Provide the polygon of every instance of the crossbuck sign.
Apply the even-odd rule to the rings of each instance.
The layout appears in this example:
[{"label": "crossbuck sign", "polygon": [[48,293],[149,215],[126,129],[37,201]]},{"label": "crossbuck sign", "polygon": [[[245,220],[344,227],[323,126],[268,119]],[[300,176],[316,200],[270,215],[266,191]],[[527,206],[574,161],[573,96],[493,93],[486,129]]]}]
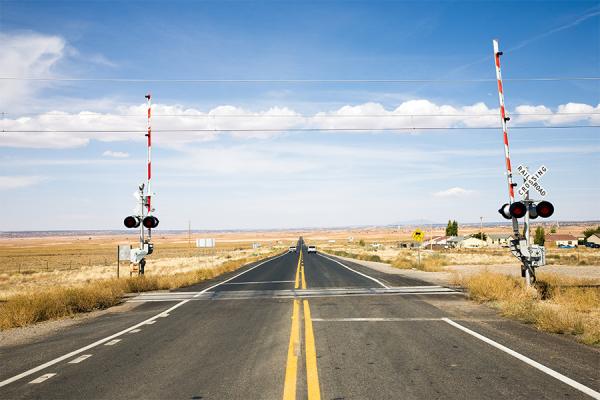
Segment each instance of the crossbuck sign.
[{"label": "crossbuck sign", "polygon": [[545,175],[548,170],[545,165],[540,166],[534,174],[530,173],[526,166],[522,165],[517,166],[517,171],[524,177],[524,182],[518,190],[518,194],[523,197],[527,193],[532,189],[536,190],[543,198],[547,193],[545,189],[540,185],[539,181],[542,176]]}]

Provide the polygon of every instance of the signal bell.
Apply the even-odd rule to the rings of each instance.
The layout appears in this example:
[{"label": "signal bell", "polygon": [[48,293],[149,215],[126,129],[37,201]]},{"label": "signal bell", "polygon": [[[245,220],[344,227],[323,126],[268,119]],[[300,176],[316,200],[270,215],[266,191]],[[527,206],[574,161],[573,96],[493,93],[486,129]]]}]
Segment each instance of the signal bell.
[{"label": "signal bell", "polygon": [[142,224],[143,224],[144,227],[148,229],[155,228],[159,225],[159,219],[154,216],[146,216],[143,220]]},{"label": "signal bell", "polygon": [[140,218],[136,216],[129,216],[124,219],[124,224],[126,228],[135,228],[139,227],[140,223]]}]

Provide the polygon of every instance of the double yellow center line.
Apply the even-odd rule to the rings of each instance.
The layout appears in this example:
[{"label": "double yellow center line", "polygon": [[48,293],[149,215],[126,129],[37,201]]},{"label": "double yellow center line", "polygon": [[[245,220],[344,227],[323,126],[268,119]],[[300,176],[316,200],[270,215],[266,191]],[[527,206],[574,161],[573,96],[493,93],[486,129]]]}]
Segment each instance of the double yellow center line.
[{"label": "double yellow center line", "polygon": [[[295,400],[296,398],[298,363],[298,359],[301,354],[300,315],[300,300],[294,300],[292,314],[292,322],[285,377],[283,399],[286,400]],[[308,300],[303,300],[304,328],[305,355],[306,363],[307,393],[309,400],[320,400],[320,390],[317,365],[315,342],[310,309]],[[304,269],[303,254],[300,249],[294,288],[307,289]]]}]

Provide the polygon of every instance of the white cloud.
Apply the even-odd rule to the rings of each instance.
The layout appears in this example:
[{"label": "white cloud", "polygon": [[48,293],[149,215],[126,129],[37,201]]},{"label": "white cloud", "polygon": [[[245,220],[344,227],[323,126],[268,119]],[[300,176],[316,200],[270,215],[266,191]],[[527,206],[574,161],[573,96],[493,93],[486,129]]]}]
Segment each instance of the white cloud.
[{"label": "white cloud", "polygon": [[123,152],[115,151],[108,150],[104,152],[103,151],[102,156],[106,157],[117,158],[127,158],[131,155],[130,154],[126,152]]},{"label": "white cloud", "polygon": [[[47,76],[64,55],[66,43],[62,37],[30,33],[10,35],[0,32],[0,62],[3,76],[16,77]],[[4,109],[16,103],[23,103],[24,98],[28,97],[37,89],[46,84],[41,82],[36,82],[17,80],[0,80],[0,106]]]},{"label": "white cloud", "polygon": [[434,196],[438,197],[442,197],[446,198],[451,197],[467,197],[475,193],[476,192],[472,190],[468,190],[460,187],[455,187],[445,190],[434,193]]},{"label": "white cloud", "polygon": [[32,186],[37,184],[43,180],[37,176],[0,176],[0,190],[8,190],[22,188]]},{"label": "white cloud", "polygon": [[[365,129],[385,129],[411,132],[413,128],[456,128],[499,127],[498,109],[488,107],[484,102],[461,106],[439,105],[425,99],[404,101],[394,109],[388,110],[381,104],[372,102],[355,105],[346,105],[336,110],[319,112],[312,115],[305,115],[286,107],[274,107],[260,111],[252,111],[231,105],[221,105],[206,111],[180,105],[154,104],[152,126],[155,133],[152,143],[161,146],[183,149],[190,143],[215,140],[220,135],[228,133],[237,138],[269,138],[294,129]],[[146,104],[119,106],[104,112],[87,111],[75,112],[51,111],[30,117],[4,118],[1,127],[6,130],[0,141],[0,146],[9,147],[52,148],[69,148],[85,146],[92,140],[105,142],[128,141],[145,141],[144,132],[146,125]],[[543,105],[521,105],[516,107],[512,126],[534,123],[543,123],[549,126],[573,123],[586,124],[600,122],[600,105],[596,106],[577,103],[567,103],[557,107],[556,112]]]}]

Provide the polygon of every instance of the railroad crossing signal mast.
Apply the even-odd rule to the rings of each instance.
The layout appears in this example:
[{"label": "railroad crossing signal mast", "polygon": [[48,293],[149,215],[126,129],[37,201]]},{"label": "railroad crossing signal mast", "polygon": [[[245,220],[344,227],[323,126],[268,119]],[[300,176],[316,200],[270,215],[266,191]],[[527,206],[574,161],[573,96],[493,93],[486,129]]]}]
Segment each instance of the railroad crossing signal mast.
[{"label": "railroad crossing signal mast", "polygon": [[[138,191],[133,194],[137,201],[137,204],[133,214],[124,219],[124,225],[128,228],[140,228],[139,241],[139,248],[133,249],[130,254],[130,261],[135,264],[139,264],[139,274],[143,275],[146,262],[145,256],[152,254],[154,246],[151,242],[151,238],[152,229],[158,226],[160,220],[151,214],[155,211],[151,204],[151,198],[154,194],[150,191],[151,183],[151,94],[147,94],[145,97],[147,101],[147,116],[148,120],[146,138],[147,136],[147,181],[138,187]],[[147,229],[147,237],[146,239],[144,229]]]},{"label": "railroad crossing signal mast", "polygon": [[[515,202],[515,188],[517,184],[513,182],[512,168],[510,158],[507,123],[510,119],[506,114],[500,64],[500,57],[503,53],[499,49],[498,41],[493,39],[494,56],[499,97],[501,121],[503,134],[509,202],[503,205],[498,211],[504,218],[512,220],[514,238],[510,243],[511,253],[522,262],[521,271],[528,287],[535,281],[535,268],[545,265],[545,247],[531,244],[530,231],[530,220],[538,217],[549,218],[554,212],[554,206],[549,202],[530,199],[530,190],[535,190],[542,196],[546,196],[546,191],[539,183],[539,179],[549,170],[543,165],[532,175],[524,165],[518,165],[517,171],[523,176],[524,182],[517,192],[523,199]],[[523,234],[519,229],[519,218],[523,218]]]}]

